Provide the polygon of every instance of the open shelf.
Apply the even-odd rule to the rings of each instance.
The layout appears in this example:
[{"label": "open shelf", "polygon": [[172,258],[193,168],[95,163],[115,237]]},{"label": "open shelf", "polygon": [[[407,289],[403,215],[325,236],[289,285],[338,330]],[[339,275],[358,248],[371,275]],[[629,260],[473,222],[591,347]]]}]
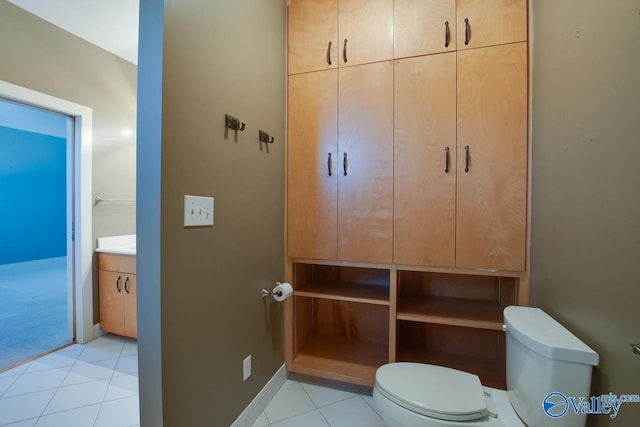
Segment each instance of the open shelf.
[{"label": "open shelf", "polygon": [[295,278],[294,283],[294,295],[298,296],[381,305],[389,306],[390,296],[390,275],[389,270],[357,267],[346,267],[327,265],[303,264],[295,264],[294,269]]},{"label": "open shelf", "polygon": [[502,389],[506,389],[506,371],[505,366],[506,354],[505,335],[503,331],[483,329],[399,320],[397,324],[398,338],[396,356],[396,361],[408,361],[438,365],[457,369],[478,375],[483,385]]},{"label": "open shelf", "polygon": [[294,360],[291,366],[288,366],[289,371],[309,375],[373,387],[375,380],[375,373],[378,367],[388,362],[388,344],[357,341],[340,338],[327,338],[317,337],[310,340]]},{"label": "open shelf", "polygon": [[397,309],[397,319],[404,320],[440,324],[497,330],[502,330],[503,320],[503,309],[497,301],[433,296],[403,296],[398,298]]},{"label": "open shelf", "polygon": [[389,305],[389,290],[380,286],[354,283],[346,283],[326,282],[324,283],[313,283],[302,285],[294,291],[294,295],[301,296],[347,301],[372,304]]}]

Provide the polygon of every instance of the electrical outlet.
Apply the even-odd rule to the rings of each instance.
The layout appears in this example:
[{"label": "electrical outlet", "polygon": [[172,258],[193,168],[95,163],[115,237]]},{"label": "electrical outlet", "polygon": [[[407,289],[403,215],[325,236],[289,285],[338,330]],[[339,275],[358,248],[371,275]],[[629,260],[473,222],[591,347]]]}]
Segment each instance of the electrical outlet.
[{"label": "electrical outlet", "polygon": [[211,226],[214,224],[214,199],[211,197],[205,197],[185,195],[184,198],[184,227]]},{"label": "electrical outlet", "polygon": [[251,355],[250,355],[243,360],[243,381],[247,380],[251,374]]}]

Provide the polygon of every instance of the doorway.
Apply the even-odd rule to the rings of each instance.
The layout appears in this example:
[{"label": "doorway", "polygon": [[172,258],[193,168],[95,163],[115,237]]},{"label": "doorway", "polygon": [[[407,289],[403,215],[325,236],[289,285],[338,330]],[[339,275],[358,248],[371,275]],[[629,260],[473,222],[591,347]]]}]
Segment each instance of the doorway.
[{"label": "doorway", "polygon": [[73,209],[73,140],[68,138],[68,130],[74,126],[72,117],[0,99],[0,201],[0,233],[3,243],[0,247],[0,371],[7,368],[70,343],[74,340],[73,295],[72,277],[73,245],[68,235],[72,222],[69,214]]},{"label": "doorway", "polygon": [[[93,314],[93,271],[92,262],[93,250],[92,227],[92,192],[91,187],[92,143],[92,109],[78,104],[6,82],[0,80],[0,98],[10,102],[25,105],[69,117],[66,123],[66,135],[69,148],[66,152],[67,166],[67,188],[72,190],[67,200],[67,227],[66,231],[67,245],[67,298],[72,302],[67,304],[69,324],[67,334],[81,344],[92,340],[94,335]],[[46,215],[46,208],[40,215]]]}]

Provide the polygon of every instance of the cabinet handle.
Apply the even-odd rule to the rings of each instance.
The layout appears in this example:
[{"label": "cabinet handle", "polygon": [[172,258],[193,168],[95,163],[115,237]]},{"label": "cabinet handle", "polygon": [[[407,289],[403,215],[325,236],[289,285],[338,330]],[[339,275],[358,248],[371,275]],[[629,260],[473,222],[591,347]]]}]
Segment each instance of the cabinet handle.
[{"label": "cabinet handle", "polygon": [[465,43],[463,44],[468,45],[470,40],[471,32],[469,21],[469,19],[467,18],[465,18]]},{"label": "cabinet handle", "polygon": [[344,63],[347,63],[347,41],[349,40],[345,39],[344,38],[343,53],[343,57]]},{"label": "cabinet handle", "polygon": [[330,65],[332,64],[331,59],[331,47],[332,43],[330,40],[328,43],[328,46],[326,54],[326,60],[328,65]]},{"label": "cabinet handle", "polygon": [[445,48],[448,47],[449,47],[450,41],[450,33],[449,22],[447,21],[445,21]]},{"label": "cabinet handle", "polygon": [[328,159],[327,163],[328,169],[328,175],[331,176],[332,176],[332,157],[331,153],[328,153]]},{"label": "cabinet handle", "polygon": [[450,157],[450,150],[448,146],[446,147],[445,148],[445,173],[449,173]]},{"label": "cabinet handle", "polygon": [[468,145],[466,146],[465,147],[465,172],[467,173],[469,172],[470,154],[470,149]]},{"label": "cabinet handle", "polygon": [[343,160],[343,164],[344,176],[347,176],[348,170],[348,159],[346,151],[344,154]]},{"label": "cabinet handle", "polygon": [[127,294],[131,293],[129,291],[128,285],[129,281],[130,278],[127,276],[125,281],[124,288]]},{"label": "cabinet handle", "polygon": [[116,283],[116,287],[118,292],[120,293],[121,291],[120,283],[121,279],[121,276],[118,276]]}]

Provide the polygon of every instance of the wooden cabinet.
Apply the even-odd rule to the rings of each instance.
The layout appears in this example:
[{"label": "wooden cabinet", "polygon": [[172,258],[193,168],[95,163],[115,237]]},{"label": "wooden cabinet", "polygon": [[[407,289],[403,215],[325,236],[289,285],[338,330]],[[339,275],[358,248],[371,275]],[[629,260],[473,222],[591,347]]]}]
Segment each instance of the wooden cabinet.
[{"label": "wooden cabinet", "polygon": [[338,191],[338,260],[380,263],[392,262],[393,202],[393,62],[387,61],[342,69],[339,73],[339,117],[338,121],[339,147],[338,157],[340,161]]},{"label": "wooden cabinet", "polygon": [[456,236],[456,267],[475,268],[514,271],[524,271],[525,265],[527,206],[527,87],[528,83],[526,42],[458,52],[457,80],[458,84],[458,166]]},{"label": "wooden cabinet", "polygon": [[388,60],[393,59],[393,0],[292,0],[288,6],[288,75]]},{"label": "wooden cabinet", "polygon": [[456,0],[394,0],[394,58],[400,58],[447,52],[452,52],[456,50]]},{"label": "wooden cabinet", "polygon": [[338,70],[331,70],[290,76],[288,82],[288,125],[287,162],[287,248],[288,256],[298,258],[325,259],[337,259],[338,213],[337,209],[339,160],[338,155],[337,101],[338,93]]},{"label": "wooden cabinet", "polygon": [[526,41],[528,36],[527,21],[527,0],[457,0],[457,49],[462,50],[494,45]]},{"label": "wooden cabinet", "polygon": [[[505,388],[505,335],[502,329],[504,306],[528,303],[527,223],[528,219],[528,81],[527,2],[523,0],[394,0],[291,1],[289,8],[289,55],[287,169],[287,249],[286,280],[293,284],[294,296],[285,302],[285,360],[290,371],[372,386],[377,367],[389,361],[415,361],[447,366],[478,374],[485,385]],[[342,47],[316,37],[324,30],[332,37],[347,39],[347,63],[342,56]],[[323,45],[301,54],[295,43],[306,38],[305,44]],[[302,67],[296,63],[313,50],[315,64]],[[330,29],[315,30],[324,19],[339,23]],[[325,7],[331,17],[303,17]],[[308,23],[292,22],[293,17],[309,19]]]},{"label": "wooden cabinet", "polygon": [[448,53],[399,60],[395,61],[394,114],[394,262],[399,264],[450,267],[455,267],[456,166],[456,53]]},{"label": "wooden cabinet", "polygon": [[393,59],[393,0],[338,0],[338,12],[340,52],[340,66],[350,66]]},{"label": "wooden cabinet", "polygon": [[334,68],[338,67],[338,26],[337,15],[338,11],[337,0],[294,0],[289,3],[288,10],[288,74],[293,74]]},{"label": "wooden cabinet", "polygon": [[296,258],[323,259],[370,262],[391,262],[392,251],[393,179],[393,64],[389,61],[336,70],[289,76],[289,108],[287,157],[287,228],[288,256]]},{"label": "wooden cabinet", "polygon": [[98,255],[99,263],[100,328],[106,332],[133,338],[137,338],[136,280],[135,256],[116,255],[102,253]]}]

